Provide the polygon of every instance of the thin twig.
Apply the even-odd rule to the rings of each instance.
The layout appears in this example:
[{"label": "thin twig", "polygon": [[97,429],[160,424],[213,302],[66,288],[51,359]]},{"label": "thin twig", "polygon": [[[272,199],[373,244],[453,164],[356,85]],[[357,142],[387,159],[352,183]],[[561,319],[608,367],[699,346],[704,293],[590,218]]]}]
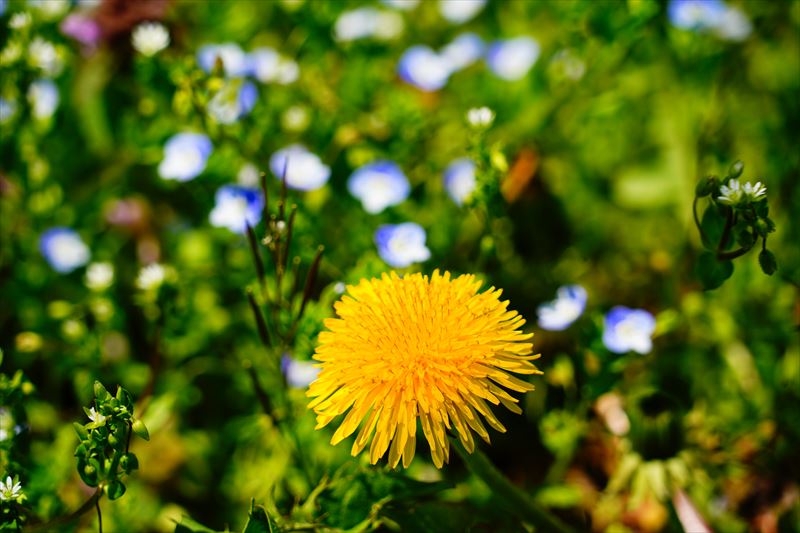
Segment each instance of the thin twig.
[{"label": "thin twig", "polygon": [[302,303],[297,318],[298,323],[302,317],[306,306],[310,298],[317,275],[322,256],[325,247],[320,245],[317,250],[317,252],[311,265],[308,274],[306,278],[306,282],[304,287]]},{"label": "thin twig", "polygon": [[265,348],[270,349],[272,345],[266,322],[265,321],[260,309],[251,290],[247,290],[247,294],[248,300],[256,323],[259,336],[260,339]]}]

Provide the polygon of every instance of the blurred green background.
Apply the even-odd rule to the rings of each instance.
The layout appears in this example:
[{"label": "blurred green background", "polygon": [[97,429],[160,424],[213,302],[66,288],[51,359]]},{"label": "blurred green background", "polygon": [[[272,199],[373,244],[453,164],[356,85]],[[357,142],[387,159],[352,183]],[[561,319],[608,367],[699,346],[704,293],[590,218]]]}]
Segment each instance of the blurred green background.
[{"label": "blurred green background", "polygon": [[[527,320],[545,375],[523,399],[524,415],[501,414],[509,432],[495,435],[485,453],[512,483],[577,530],[690,531],[680,513],[691,507],[713,531],[798,531],[800,412],[800,245],[800,1],[693,2],[628,1],[493,1],[449,8],[434,0],[400,3],[308,0],[0,2],[0,343],[3,373],[0,468],[21,480],[30,523],[69,514],[92,494],[75,472],[73,421],[84,423],[95,380],[131,391],[152,438],[132,444],[141,464],[122,499],[101,502],[106,531],[172,531],[186,515],[214,530],[242,530],[254,498],[280,529],[447,531],[517,531],[532,527],[456,457],[440,472],[421,449],[409,470],[393,472],[328,444],[332,430],[316,431],[302,387],[286,390],[273,359],[285,352],[307,362],[341,287],[392,269],[375,249],[374,234],[379,225],[413,221],[425,229],[430,258],[403,271],[474,273],[503,293]],[[308,306],[293,335],[271,351],[261,347],[244,289],[257,285],[247,238],[209,222],[218,187],[238,182],[253,185],[252,169],[266,172],[272,213],[281,189],[269,161],[277,149],[301,142],[331,170],[327,184],[313,191],[288,190],[289,202],[298,204],[290,258],[299,257],[298,283],[301,288],[319,244],[325,247]],[[718,289],[704,291],[694,269],[703,246],[691,215],[697,180],[707,175],[724,176],[735,160],[745,161],[743,180],[764,183],[776,231],[768,239],[779,266],[772,277],[762,274],[755,251],[738,259],[733,275]],[[398,66],[405,51],[418,44],[438,52],[466,31],[487,43],[529,36],[539,45],[534,61],[518,80],[502,79],[487,56],[450,74],[439,90],[420,90]],[[199,53],[204,45],[235,43],[244,54],[268,46],[298,71],[281,82],[245,75],[258,90],[253,109],[226,125],[212,114],[210,100],[231,81],[223,57],[204,71]],[[394,160],[410,182],[409,198],[377,214],[367,213],[346,186],[353,171],[375,160]],[[613,354],[602,344],[603,313],[616,304],[645,309],[657,318],[652,352]],[[72,227],[90,251],[91,261],[111,263],[114,281],[93,289],[84,266],[60,274],[41,252],[40,238],[50,227]],[[158,177],[166,140],[187,130],[207,135],[214,148],[199,176],[185,183]],[[586,310],[573,327],[557,333],[537,327],[537,308],[566,284],[581,284],[589,294]],[[466,156],[476,161],[478,187],[463,207],[451,200],[441,176],[451,161]],[[162,24],[170,44],[149,55],[131,42],[134,30],[147,21]],[[252,366],[289,430],[262,413],[248,369]],[[166,264],[168,275],[153,290],[136,284],[144,265]],[[54,82],[59,99],[51,111],[30,86],[41,78]],[[486,130],[468,124],[467,111],[483,105],[495,111],[494,123]],[[96,531],[96,516],[90,511],[64,530]],[[709,22],[720,8],[735,9],[740,18]],[[271,318],[289,329],[294,304]],[[370,8],[347,27],[343,15]],[[21,369],[29,386],[9,381]],[[268,284],[275,284],[274,267],[267,260]]]}]

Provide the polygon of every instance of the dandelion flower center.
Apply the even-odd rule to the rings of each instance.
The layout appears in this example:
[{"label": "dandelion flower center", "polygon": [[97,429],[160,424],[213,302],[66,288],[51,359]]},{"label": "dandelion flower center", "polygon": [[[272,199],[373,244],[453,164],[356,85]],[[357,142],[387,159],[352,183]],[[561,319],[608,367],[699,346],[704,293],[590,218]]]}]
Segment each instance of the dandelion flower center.
[{"label": "dandelion flower center", "polygon": [[315,357],[320,362],[321,372],[306,394],[313,399],[308,406],[316,412],[318,430],[347,412],[330,441],[335,445],[361,428],[350,451],[355,457],[371,440],[370,460],[373,465],[389,451],[389,464],[395,468],[402,457],[404,468],[409,465],[415,453],[418,420],[436,466],[440,468],[449,458],[448,430],[457,435],[463,446],[471,453],[474,449],[473,431],[489,443],[490,438],[481,418],[497,431],[506,431],[488,406],[501,404],[515,413],[521,413],[518,401],[504,389],[522,393],[532,390],[534,386],[510,374],[541,374],[530,361],[540,357],[532,354],[531,334],[524,334],[518,330],[526,322],[517,312],[508,310],[508,302],[499,300],[501,291],[493,287],[482,293],[474,275],[463,275],[453,279],[447,271],[441,275],[437,269],[430,277],[414,273],[401,278],[393,272],[348,288],[348,293],[334,306],[338,317],[324,321],[327,330],[320,335]]}]

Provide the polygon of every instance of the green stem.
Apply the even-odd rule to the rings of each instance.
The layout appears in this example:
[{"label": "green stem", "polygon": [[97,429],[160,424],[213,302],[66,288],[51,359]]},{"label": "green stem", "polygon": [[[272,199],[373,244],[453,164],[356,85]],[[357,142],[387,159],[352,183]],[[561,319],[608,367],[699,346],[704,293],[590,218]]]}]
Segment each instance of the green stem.
[{"label": "green stem", "polygon": [[98,521],[98,533],[103,533],[102,522],[102,516],[100,506],[100,498],[95,499],[95,505],[97,513]]},{"label": "green stem", "polygon": [[456,439],[451,439],[454,448],[470,470],[489,486],[493,493],[509,504],[509,507],[519,514],[521,518],[529,522],[539,530],[547,532],[573,532],[574,530],[532,500],[530,496],[511,483],[490,461],[480,449],[476,449],[472,454],[468,453]]},{"label": "green stem", "polygon": [[705,243],[707,239],[701,225],[697,212],[697,206],[698,198],[699,197],[695,196],[692,207],[694,221],[699,232],[701,237],[702,242]]},{"label": "green stem", "polygon": [[62,526],[72,522],[87,512],[95,506],[102,496],[102,487],[98,487],[95,493],[79,508],[71,514],[57,518],[43,524],[32,524],[29,529],[26,529],[26,533],[30,533],[47,532],[59,530],[58,526]]},{"label": "green stem", "polygon": [[727,260],[731,260],[741,256],[748,252],[751,248],[740,248],[734,251],[726,252],[718,252],[716,256],[718,260],[722,261]]}]

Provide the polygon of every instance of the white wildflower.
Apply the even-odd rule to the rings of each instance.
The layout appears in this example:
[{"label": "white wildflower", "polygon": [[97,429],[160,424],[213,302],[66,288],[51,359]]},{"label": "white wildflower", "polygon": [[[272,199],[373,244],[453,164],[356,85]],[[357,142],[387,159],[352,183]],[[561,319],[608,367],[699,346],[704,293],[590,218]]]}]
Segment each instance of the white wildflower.
[{"label": "white wildflower", "polygon": [[477,128],[485,128],[491,125],[495,118],[495,113],[487,107],[481,107],[479,108],[472,108],[467,113],[467,120],[470,125]]},{"label": "white wildflower", "polygon": [[150,22],[140,24],[132,31],[132,45],[135,50],[145,56],[150,57],[167,48],[170,43],[170,36],[168,30],[163,24]]},{"label": "white wildflower", "polygon": [[10,501],[15,500],[22,495],[22,487],[20,482],[14,483],[12,478],[9,475],[4,482],[6,483],[0,482],[0,501]]}]

